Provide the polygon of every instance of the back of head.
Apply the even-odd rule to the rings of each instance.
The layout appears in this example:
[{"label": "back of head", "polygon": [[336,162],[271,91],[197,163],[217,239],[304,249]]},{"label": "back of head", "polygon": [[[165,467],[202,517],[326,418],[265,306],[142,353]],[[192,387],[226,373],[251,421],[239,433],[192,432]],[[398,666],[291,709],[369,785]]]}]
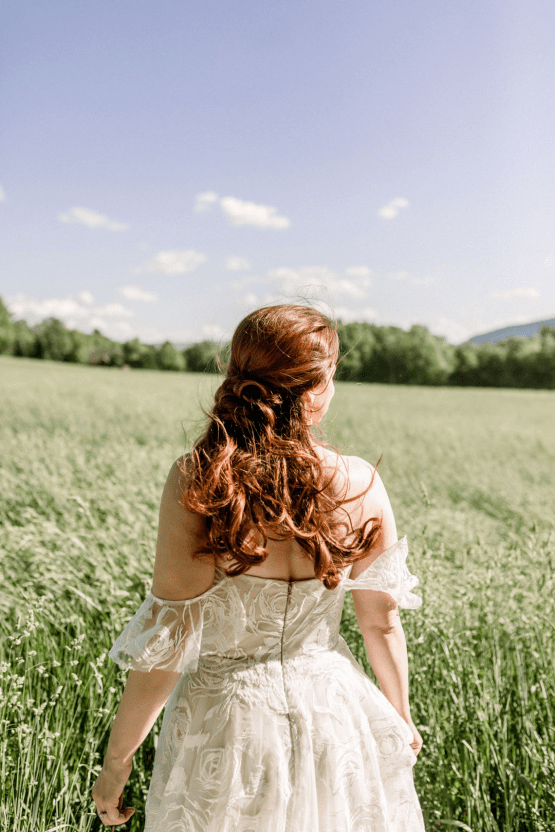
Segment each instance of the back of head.
[{"label": "back of head", "polygon": [[271,440],[273,436],[305,442],[309,440],[308,426],[302,412],[302,397],[327,379],[338,357],[338,340],[334,323],[317,310],[303,305],[280,305],[266,307],[252,312],[239,323],[231,342],[230,357],[225,380],[216,394],[213,416],[223,421],[240,444],[251,441],[254,431],[258,441]]},{"label": "back of head", "polygon": [[336,363],[338,355],[338,342],[336,329],[331,320],[314,308],[300,305],[279,305],[266,307],[252,312],[240,322],[232,338],[230,360],[227,373],[228,378],[239,380],[253,379],[267,384],[271,390],[289,393],[298,398],[305,392],[324,381],[332,365]]},{"label": "back of head", "polygon": [[240,322],[233,336],[226,375],[216,394],[207,430],[194,447],[188,461],[188,487],[183,499],[187,509],[205,516],[209,542],[198,554],[209,552],[222,559],[233,559],[235,563],[227,572],[235,576],[266,559],[268,535],[295,539],[314,562],[315,573],[330,589],[338,584],[341,567],[366,554],[378,527],[364,537],[365,528],[348,544],[337,537],[337,523],[333,517],[338,505],[324,487],[322,467],[305,409],[306,395],[330,378],[338,356],[338,338],[334,323],[315,308],[302,305],[285,304],[262,308],[251,313]]}]

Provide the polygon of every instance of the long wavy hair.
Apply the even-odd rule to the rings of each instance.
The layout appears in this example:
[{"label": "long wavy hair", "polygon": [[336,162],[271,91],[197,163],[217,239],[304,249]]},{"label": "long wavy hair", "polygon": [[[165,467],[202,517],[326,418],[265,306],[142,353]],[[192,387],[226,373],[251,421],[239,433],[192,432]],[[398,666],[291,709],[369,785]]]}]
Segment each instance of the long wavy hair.
[{"label": "long wavy hair", "polygon": [[207,429],[194,446],[185,463],[186,487],[183,498],[186,509],[205,517],[208,541],[194,556],[211,554],[221,561],[235,561],[224,569],[229,576],[237,576],[266,559],[268,539],[295,539],[314,564],[315,574],[329,590],[338,586],[344,566],[368,555],[382,526],[377,518],[370,518],[358,529],[352,528],[347,513],[337,509],[361,495],[342,500],[333,494],[333,474],[327,477],[306,417],[303,395],[327,381],[338,358],[338,338],[335,324],[318,310],[304,305],[283,304],[255,310],[242,320],[233,335],[225,378],[215,395]]}]

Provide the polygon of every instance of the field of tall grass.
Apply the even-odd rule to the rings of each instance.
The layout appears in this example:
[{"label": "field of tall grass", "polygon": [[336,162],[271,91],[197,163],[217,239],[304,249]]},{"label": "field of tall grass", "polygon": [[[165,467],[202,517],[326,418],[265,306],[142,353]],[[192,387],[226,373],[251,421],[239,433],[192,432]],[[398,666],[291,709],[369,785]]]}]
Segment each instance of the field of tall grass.
[{"label": "field of tall grass", "polygon": [[[375,462],[383,454],[380,470],[394,506],[400,535],[409,535],[409,567],[420,578],[421,610],[401,612],[409,650],[412,714],[425,742],[413,772],[428,831],[455,828],[475,832],[547,832],[555,829],[555,430],[555,392],[402,387],[340,383],[324,428],[333,446]],[[166,473],[174,459],[185,451],[202,425],[201,405],[208,406],[216,377],[86,367],[3,357],[0,361],[0,549],[1,553],[0,626],[2,632],[0,721],[1,829],[20,832],[99,829],[90,794],[125,676],[105,655],[112,642],[141,601],[150,582],[155,541],[158,503]],[[156,729],[137,755],[125,802],[139,809],[126,828],[138,832],[143,827],[143,809],[156,738]],[[342,621],[343,635],[371,675],[349,599]]]}]

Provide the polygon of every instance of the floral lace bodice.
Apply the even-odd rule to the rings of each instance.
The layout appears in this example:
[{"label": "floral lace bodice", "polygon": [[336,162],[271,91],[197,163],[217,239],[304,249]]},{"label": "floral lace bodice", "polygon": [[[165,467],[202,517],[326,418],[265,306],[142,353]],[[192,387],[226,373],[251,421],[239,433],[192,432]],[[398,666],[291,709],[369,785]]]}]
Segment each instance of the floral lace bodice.
[{"label": "floral lace bodice", "polygon": [[319,579],[286,582],[245,574],[229,578],[222,569],[217,569],[213,586],[199,597],[183,601],[169,601],[157,598],[151,592],[115,643],[109,655],[122,667],[149,672],[153,668],[182,672],[195,672],[200,655],[205,661],[214,658],[265,660],[271,658],[284,658],[334,649],[339,639],[339,628],[345,592],[349,590],[377,590],[389,592],[402,608],[414,609],[420,606],[421,598],[410,591],[419,581],[410,573],[405,563],[408,551],[406,536],[384,552],[354,580],[349,577],[351,566],[346,569],[342,580],[335,590],[327,590]]},{"label": "floral lace bodice", "polygon": [[359,666],[338,631],[346,590],[376,590],[389,592],[401,607],[418,608],[422,600],[410,592],[419,580],[406,569],[407,544],[404,538],[382,554],[354,580],[348,567],[335,590],[329,590],[317,579],[288,582],[248,575],[229,577],[217,569],[213,586],[199,597],[184,601],[164,601],[150,593],[109,653],[120,666],[147,672],[156,668],[180,673],[164,712],[147,804],[146,832],[425,832],[412,777],[412,730]]}]

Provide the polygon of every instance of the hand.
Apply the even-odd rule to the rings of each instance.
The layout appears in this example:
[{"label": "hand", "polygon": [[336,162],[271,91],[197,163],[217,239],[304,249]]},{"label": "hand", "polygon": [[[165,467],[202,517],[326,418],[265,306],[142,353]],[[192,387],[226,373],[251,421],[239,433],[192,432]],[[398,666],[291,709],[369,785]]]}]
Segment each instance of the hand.
[{"label": "hand", "polygon": [[416,727],[412,721],[412,718],[404,721],[406,721],[413,734],[413,742],[409,743],[414,752],[415,756],[418,756],[423,744],[422,738]]},{"label": "hand", "polygon": [[107,826],[119,825],[127,822],[135,812],[135,808],[127,807],[122,809],[123,799],[123,790],[132,769],[132,764],[125,765],[105,762],[93,786],[92,794],[101,822]]}]

